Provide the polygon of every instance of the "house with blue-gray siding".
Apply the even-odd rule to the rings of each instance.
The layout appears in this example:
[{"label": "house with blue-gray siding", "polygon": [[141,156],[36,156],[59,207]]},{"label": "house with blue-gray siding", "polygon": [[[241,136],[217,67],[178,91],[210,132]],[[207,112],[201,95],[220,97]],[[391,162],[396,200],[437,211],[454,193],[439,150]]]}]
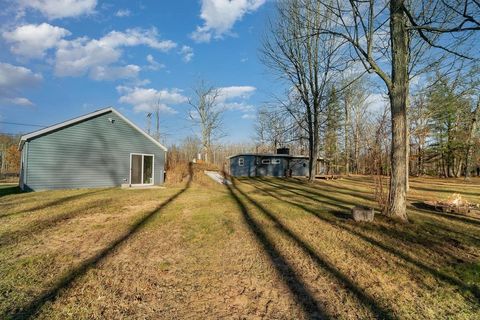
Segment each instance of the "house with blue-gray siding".
[{"label": "house with blue-gray siding", "polygon": [[[309,158],[306,156],[285,154],[283,153],[270,154],[250,153],[245,153],[243,154],[239,154],[228,157],[229,163],[229,172],[231,176],[240,177],[259,177],[264,176],[279,177],[302,176],[308,176],[309,162]],[[324,160],[320,157],[317,161],[317,173],[323,173],[323,167]]]},{"label": "house with blue-gray siding", "polygon": [[163,184],[164,180],[167,149],[157,141],[113,108],[105,108],[22,136],[19,147],[21,155],[20,187],[24,190],[67,189],[76,188],[112,187],[126,184],[134,186],[143,186]]}]

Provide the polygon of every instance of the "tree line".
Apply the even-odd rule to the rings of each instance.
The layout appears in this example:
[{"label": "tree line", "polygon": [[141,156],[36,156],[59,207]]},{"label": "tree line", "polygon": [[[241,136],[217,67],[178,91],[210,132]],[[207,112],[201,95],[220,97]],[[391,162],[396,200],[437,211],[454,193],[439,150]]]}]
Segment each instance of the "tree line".
[{"label": "tree line", "polygon": [[[457,85],[452,79],[455,72],[463,74],[462,70],[472,68],[478,61],[478,49],[474,51],[480,28],[480,5],[477,1],[461,0],[448,1],[436,0],[407,1],[403,0],[373,1],[288,0],[277,2],[276,15],[272,18],[261,50],[263,62],[287,85],[287,89],[279,104],[285,115],[300,131],[296,138],[305,142],[310,161],[309,179],[314,180],[314,160],[322,153],[334,163],[340,162],[338,142],[338,135],[343,123],[344,133],[351,129],[353,117],[349,91],[354,83],[368,78],[382,86],[388,97],[388,114],[381,114],[376,125],[367,132],[359,130],[363,144],[367,143],[364,138],[369,135],[378,142],[367,147],[370,155],[374,154],[380,156],[374,149],[383,148],[390,155],[385,166],[382,161],[376,161],[390,176],[389,194],[385,214],[393,218],[407,221],[406,201],[411,153],[411,117],[412,101],[420,95],[436,112],[431,113],[428,122],[434,122],[438,125],[427,124],[432,131],[423,143],[430,143],[433,137],[440,157],[442,170],[447,176],[458,175],[462,170],[469,175],[474,149],[476,117],[472,115],[472,104],[466,92],[454,103],[441,102],[452,114],[445,119],[441,111],[436,94],[429,91],[439,92],[440,79],[434,79],[431,86],[417,92],[415,98],[412,91],[412,80],[430,78],[434,72],[440,74],[449,87]],[[344,137],[344,166],[350,170],[350,145],[355,143],[355,133],[352,141],[348,132]],[[460,106],[471,116],[461,129],[453,122],[461,118],[456,107]],[[467,131],[467,142],[461,146],[455,141]],[[384,146],[384,140],[378,140],[379,135],[384,135],[389,132],[389,146]],[[340,117],[343,97],[344,120]],[[458,96],[458,90],[454,90],[451,98]],[[359,166],[359,161],[355,161],[352,167]],[[413,136],[417,138],[415,129]]]},{"label": "tree line", "polygon": [[[478,129],[477,120],[479,113],[478,83],[480,4],[473,0],[422,0],[418,1],[392,0],[372,1],[284,0],[276,3],[276,11],[269,21],[266,34],[260,50],[261,61],[282,81],[285,90],[272,101],[259,108],[255,128],[256,145],[240,149],[274,152],[279,146],[289,146],[292,152],[309,155],[309,182],[315,179],[317,158],[324,157],[327,173],[366,173],[389,177],[388,195],[383,212],[393,218],[407,222],[406,201],[410,175],[432,174],[448,177],[469,176],[478,172]],[[221,134],[223,111],[218,101],[221,94],[216,88],[202,85],[197,88],[189,102],[192,108],[188,117],[202,129],[198,149],[207,162],[215,162],[224,156],[216,157],[217,139]],[[385,97],[384,107],[371,108],[372,101],[379,101],[382,93]]]}]

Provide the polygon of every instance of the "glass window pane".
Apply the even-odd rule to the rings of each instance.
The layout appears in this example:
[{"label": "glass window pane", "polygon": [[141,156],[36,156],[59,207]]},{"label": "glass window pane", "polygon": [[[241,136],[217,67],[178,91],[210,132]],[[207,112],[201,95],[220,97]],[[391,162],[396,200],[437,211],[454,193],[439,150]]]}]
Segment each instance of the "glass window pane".
[{"label": "glass window pane", "polygon": [[152,184],[153,182],[153,156],[146,156],[145,154],[144,158],[143,179],[143,183],[146,184]]},{"label": "glass window pane", "polygon": [[132,155],[131,164],[131,184],[140,184],[143,182],[141,181],[142,175],[142,156],[140,155]]}]

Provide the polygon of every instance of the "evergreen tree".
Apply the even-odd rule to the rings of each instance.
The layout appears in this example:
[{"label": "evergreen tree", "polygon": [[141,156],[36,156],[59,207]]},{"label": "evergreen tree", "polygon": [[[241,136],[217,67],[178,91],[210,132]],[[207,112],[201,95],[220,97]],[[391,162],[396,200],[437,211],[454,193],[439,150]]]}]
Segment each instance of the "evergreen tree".
[{"label": "evergreen tree", "polygon": [[442,174],[448,177],[458,177],[462,172],[462,167],[467,145],[467,134],[469,126],[470,112],[470,101],[462,95],[456,92],[455,83],[449,80],[445,77],[439,76],[430,89],[428,95],[428,106],[431,116],[431,129],[433,136],[433,141],[432,145],[433,150],[439,154],[441,159]]}]

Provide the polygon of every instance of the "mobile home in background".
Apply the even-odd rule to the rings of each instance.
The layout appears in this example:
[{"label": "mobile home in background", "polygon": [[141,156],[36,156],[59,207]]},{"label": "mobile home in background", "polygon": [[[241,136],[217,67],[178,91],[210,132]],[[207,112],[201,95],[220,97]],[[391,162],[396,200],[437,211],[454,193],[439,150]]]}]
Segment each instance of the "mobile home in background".
[{"label": "mobile home in background", "polygon": [[[275,154],[261,153],[244,153],[235,155],[228,157],[229,163],[229,172],[231,176],[238,177],[254,177],[269,176],[273,177],[308,176],[309,168],[309,157],[301,155],[289,155],[289,148],[279,148]],[[325,170],[324,162],[324,158],[317,158],[317,170],[314,174],[323,174]]]}]

